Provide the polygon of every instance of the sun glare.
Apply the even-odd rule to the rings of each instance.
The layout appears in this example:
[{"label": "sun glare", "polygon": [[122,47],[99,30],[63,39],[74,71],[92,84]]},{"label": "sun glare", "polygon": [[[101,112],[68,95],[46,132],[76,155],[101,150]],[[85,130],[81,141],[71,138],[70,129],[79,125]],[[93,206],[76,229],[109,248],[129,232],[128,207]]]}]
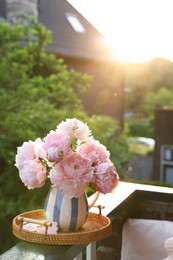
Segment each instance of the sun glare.
[{"label": "sun glare", "polygon": [[172,14],[173,0],[109,0],[105,1],[95,0],[69,0],[69,2],[75,6],[107,39],[107,42],[111,50],[113,56],[117,59],[124,61],[129,61],[136,62],[149,60],[156,57],[165,58],[173,61],[173,36],[172,32],[173,18]]}]

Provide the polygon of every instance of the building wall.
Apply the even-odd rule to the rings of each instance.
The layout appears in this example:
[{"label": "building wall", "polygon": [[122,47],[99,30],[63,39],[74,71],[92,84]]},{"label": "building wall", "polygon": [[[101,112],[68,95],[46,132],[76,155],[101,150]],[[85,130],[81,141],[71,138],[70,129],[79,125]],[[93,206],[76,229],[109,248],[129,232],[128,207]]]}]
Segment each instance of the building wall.
[{"label": "building wall", "polygon": [[154,157],[153,168],[154,166],[153,173],[153,178],[157,180],[161,180],[160,176],[161,174],[161,147],[164,145],[169,145],[167,146],[173,145],[173,107],[157,107],[155,113],[155,146]]},{"label": "building wall", "polygon": [[0,0],[0,17],[5,19],[6,17],[6,0]]},{"label": "building wall", "polygon": [[109,115],[115,118],[123,125],[124,101],[124,68],[122,65],[115,62],[109,62],[85,60],[79,60],[75,59],[75,60],[68,58],[63,59],[68,66],[68,67],[75,70],[79,71],[83,73],[87,73],[92,76],[91,87],[87,91],[80,95],[83,101],[84,106],[89,114],[102,114]]}]

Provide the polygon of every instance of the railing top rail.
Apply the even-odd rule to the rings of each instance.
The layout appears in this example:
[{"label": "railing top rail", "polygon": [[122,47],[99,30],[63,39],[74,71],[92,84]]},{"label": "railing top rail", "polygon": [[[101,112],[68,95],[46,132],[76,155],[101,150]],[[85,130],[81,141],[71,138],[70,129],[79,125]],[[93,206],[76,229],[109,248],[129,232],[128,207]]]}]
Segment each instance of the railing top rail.
[{"label": "railing top rail", "polygon": [[[120,182],[117,188],[111,193],[105,195],[101,194],[100,195],[96,203],[98,205],[104,206],[102,210],[102,215],[109,216],[113,215],[122,210],[132,202],[134,198],[138,197],[141,190],[141,194],[145,192],[150,192],[151,197],[153,198],[153,191],[158,197],[161,192],[165,197],[173,195],[173,188],[162,187],[158,186],[148,185],[124,182]],[[70,260],[77,256],[80,252],[86,248],[86,244],[75,245],[69,246],[56,246],[36,244],[31,243],[22,241],[12,248],[0,256],[0,260],[16,260],[16,259],[20,260],[41,259],[39,260],[46,259],[53,260],[57,259],[62,260],[60,259]],[[95,213],[98,213],[98,208],[93,207],[89,210]],[[92,199],[92,195],[90,199],[88,200]]]}]

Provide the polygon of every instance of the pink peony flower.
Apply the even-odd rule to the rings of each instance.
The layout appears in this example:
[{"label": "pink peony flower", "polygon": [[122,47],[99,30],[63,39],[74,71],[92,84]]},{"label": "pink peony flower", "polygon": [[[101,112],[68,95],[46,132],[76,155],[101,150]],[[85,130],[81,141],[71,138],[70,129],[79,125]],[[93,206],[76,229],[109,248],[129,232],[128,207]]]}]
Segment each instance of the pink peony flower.
[{"label": "pink peony flower", "polygon": [[76,150],[84,156],[88,158],[92,161],[92,163],[94,166],[102,162],[106,162],[110,160],[109,159],[110,153],[109,152],[104,145],[100,144],[100,142],[96,140],[92,139],[88,142],[80,145],[79,146]]},{"label": "pink peony flower", "polygon": [[39,157],[44,158],[46,157],[46,154],[42,146],[43,144],[43,142],[39,138],[34,141],[36,142],[31,141],[27,142],[24,142],[22,146],[17,148],[16,162],[15,166],[20,170],[22,169],[28,160],[34,160]]},{"label": "pink peony flower", "polygon": [[64,123],[64,121],[59,124],[56,131],[64,134],[68,136],[72,139],[74,139],[75,138],[80,140],[81,141],[87,141],[89,137],[91,134],[91,132],[88,126],[82,122],[78,120],[75,118],[71,119],[67,119]]},{"label": "pink peony flower", "polygon": [[54,131],[50,131],[50,132],[44,139],[44,143],[43,147],[45,150],[47,154],[47,159],[51,162],[58,162],[62,160],[69,152],[69,156],[71,152],[71,141],[69,137],[61,133],[61,134]]},{"label": "pink peony flower", "polygon": [[110,154],[106,147],[92,137],[91,132],[87,125],[75,118],[71,119],[68,119],[64,122],[60,123],[55,131],[52,131],[42,140],[38,138],[34,141],[24,142],[22,146],[17,148],[17,152],[15,165],[19,171],[19,175],[23,183],[30,189],[43,186],[45,183],[47,177],[50,178],[51,184],[69,198],[78,197],[84,192],[88,184],[92,184],[96,190],[105,194],[115,188],[118,183],[118,175],[115,168],[110,160]]},{"label": "pink peony flower", "polygon": [[118,184],[118,179],[119,181],[118,173],[117,175],[116,169],[112,163],[105,162],[100,164],[96,167],[96,172],[94,175],[93,185],[96,189],[97,190],[102,193],[105,194],[112,191]]},{"label": "pink peony flower", "polygon": [[46,178],[46,169],[41,165],[40,161],[36,160],[27,160],[29,161],[25,161],[25,163],[21,170],[19,171],[19,175],[22,181],[25,185],[26,186],[30,189],[36,188],[37,187],[41,187],[45,184]]},{"label": "pink peony flower", "polygon": [[54,186],[58,188],[58,190],[63,192],[63,194],[70,198],[75,197],[82,195],[82,194],[86,188],[87,184],[93,179],[93,169],[92,169],[90,160],[89,160],[78,153],[75,152],[69,157],[57,164],[50,171],[50,179],[53,185]]}]

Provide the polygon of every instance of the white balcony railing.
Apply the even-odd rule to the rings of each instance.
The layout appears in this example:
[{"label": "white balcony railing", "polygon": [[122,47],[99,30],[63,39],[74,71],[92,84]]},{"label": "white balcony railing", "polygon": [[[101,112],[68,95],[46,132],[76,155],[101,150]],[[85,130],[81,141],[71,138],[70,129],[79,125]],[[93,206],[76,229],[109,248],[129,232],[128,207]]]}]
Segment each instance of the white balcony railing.
[{"label": "white balcony railing", "polygon": [[[124,182],[120,182],[117,188],[111,193],[105,195],[101,194],[95,204],[105,206],[102,210],[102,215],[110,217],[112,223],[117,222],[117,225],[113,225],[113,233],[121,232],[121,227],[123,224],[124,219],[130,216],[135,217],[140,214],[144,214],[143,210],[145,205],[149,201],[154,203],[161,202],[165,205],[168,203],[173,203],[173,189],[171,188],[156,186],[147,185],[132,183]],[[54,246],[34,244],[27,242],[22,241],[18,244],[0,256],[0,260],[5,260],[9,259],[11,260],[44,259],[58,259],[73,260],[71,259],[80,260],[84,260],[83,253],[85,250],[86,260],[97,260],[97,241],[87,245],[58,246]],[[163,214],[159,213],[162,209],[159,205],[156,210],[160,217],[163,217]],[[92,207],[90,210],[91,212],[98,213],[98,208]],[[113,259],[119,260],[120,256],[119,255]],[[173,206],[171,213],[173,218]],[[88,199],[91,200],[92,196]],[[115,229],[119,229],[118,231]]]}]

